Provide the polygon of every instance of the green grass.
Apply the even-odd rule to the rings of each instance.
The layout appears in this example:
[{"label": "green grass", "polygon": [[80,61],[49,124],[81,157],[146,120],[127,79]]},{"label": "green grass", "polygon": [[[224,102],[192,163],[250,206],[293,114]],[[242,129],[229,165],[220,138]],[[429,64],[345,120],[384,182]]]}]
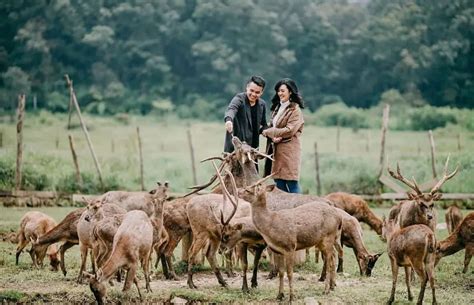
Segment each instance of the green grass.
[{"label": "green grass", "polygon": [[[88,285],[75,283],[75,279],[79,271],[80,257],[77,245],[66,252],[66,266],[69,272],[65,278],[60,272],[53,273],[46,268],[33,271],[28,253],[21,254],[19,266],[15,266],[15,244],[0,242],[0,300],[11,302],[70,302],[81,303],[94,301]],[[315,263],[313,251],[309,262],[296,269],[297,275],[294,279],[297,304],[303,304],[306,298],[314,298],[323,304],[359,304],[363,303],[378,304],[386,302],[390,294],[391,280],[391,271],[387,254],[383,254],[377,263],[370,278],[360,277],[357,265],[352,250],[344,247],[344,273],[336,275],[337,286],[334,292],[327,296],[323,294],[324,285],[317,281],[323,265]],[[194,275],[195,284],[200,288],[194,291],[186,287],[186,273],[180,275],[181,281],[164,281],[159,270],[155,271],[152,280],[153,293],[143,293],[146,302],[160,303],[168,301],[175,297],[180,297],[190,301],[217,303],[274,303],[277,292],[278,280],[265,280],[264,277],[268,271],[260,271],[259,287],[247,295],[241,292],[241,277],[228,279],[229,289],[221,288],[206,261],[205,266],[199,268],[199,272]],[[462,274],[464,251],[460,251],[454,255],[444,258],[436,268],[436,292],[439,303],[472,304],[474,300],[472,292],[474,281],[474,268],[472,261],[468,273]],[[0,207],[0,233],[17,229],[21,216],[30,208],[10,208]],[[134,287],[126,295],[121,292],[121,283],[109,289],[110,302],[138,302],[138,296]],[[364,241],[370,252],[384,251],[386,246],[375,233],[364,226]],[[403,271],[399,275],[396,297],[396,304],[408,304]],[[59,221],[74,208],[69,207],[41,208],[39,209]],[[388,208],[374,208],[376,215],[388,215]],[[447,230],[436,230],[438,240],[447,237]],[[412,285],[412,290],[416,298],[419,291],[419,280]],[[438,222],[444,222],[444,210],[438,210]],[[425,295],[425,303],[431,302],[431,293],[428,288]],[[142,290],[145,285],[141,269],[138,273]],[[179,261],[181,247],[177,246],[175,256]],[[285,291],[288,298],[288,286],[285,278]],[[464,210],[462,214],[466,215],[468,211]]]},{"label": "green grass", "polygon": [[[224,132],[223,124],[215,122],[192,122],[180,121],[174,118],[140,117],[131,117],[128,124],[109,118],[86,116],[85,120],[99,161],[107,188],[122,188],[130,190],[138,190],[140,186],[140,173],[136,127],[139,126],[143,145],[145,188],[152,188],[156,180],[169,180],[173,192],[184,192],[193,182],[189,149],[186,131],[189,125],[192,133],[196,161],[221,154],[223,148]],[[320,170],[323,194],[335,191],[346,191],[354,193],[372,193],[377,190],[376,177],[379,171],[380,129],[361,129],[356,132],[349,128],[340,128],[340,150],[336,149],[337,128],[306,125],[302,137],[303,149],[301,183],[303,190],[310,193],[316,193],[315,179],[314,142],[318,143]],[[41,112],[35,115],[27,113],[24,128],[24,168],[30,172],[31,182],[24,187],[34,189],[34,180],[48,190],[67,190],[74,186],[74,167],[67,137],[69,133],[73,136],[81,170],[84,174],[87,185],[83,192],[99,192],[94,163],[81,128],[77,126],[77,117],[72,118],[76,127],[71,131],[66,130],[67,116]],[[442,188],[447,192],[474,192],[474,160],[471,152],[474,148],[474,133],[450,126],[435,131],[437,171],[441,172],[447,155],[451,154],[451,170],[458,162],[461,166],[461,172]],[[403,173],[408,177],[415,177],[419,183],[432,178],[429,142],[427,132],[399,131],[388,130],[386,149],[388,162],[393,168],[399,160]],[[16,149],[16,124],[0,122],[0,130],[3,134],[3,146],[0,150],[0,161],[14,173]],[[196,164],[198,183],[206,183],[213,172],[211,164]],[[14,184],[13,178],[5,173],[0,178],[0,189],[11,189]],[[462,134],[462,149],[458,152],[457,143],[458,132]],[[265,147],[265,141],[261,138],[261,150]]]}]

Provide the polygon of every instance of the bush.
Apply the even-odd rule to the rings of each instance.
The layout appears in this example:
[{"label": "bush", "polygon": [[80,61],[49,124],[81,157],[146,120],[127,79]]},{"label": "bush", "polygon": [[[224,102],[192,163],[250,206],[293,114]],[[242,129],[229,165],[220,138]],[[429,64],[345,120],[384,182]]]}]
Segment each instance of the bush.
[{"label": "bush", "polygon": [[[28,164],[24,164],[22,170],[22,190],[34,190],[39,191],[47,189],[51,186],[51,181],[48,176],[40,172],[33,166]],[[16,163],[12,159],[6,158],[8,159],[0,159],[0,189],[5,190],[12,190],[15,186],[15,179]]]},{"label": "bush", "polygon": [[451,109],[446,107],[440,108],[428,106],[423,106],[425,107],[411,109],[409,113],[410,120],[411,130],[432,130],[441,127],[445,127],[449,123],[457,123],[456,117]]},{"label": "bush", "polygon": [[326,105],[322,107],[317,111],[313,114],[308,116],[307,123],[312,124],[323,126],[334,126],[349,127],[354,129],[365,128],[369,127],[367,116],[364,110],[352,107],[348,107],[342,103],[333,103],[335,104]]},{"label": "bush", "polygon": [[97,175],[87,172],[81,174],[83,184],[80,188],[76,181],[76,173],[69,173],[59,180],[56,187],[57,191],[68,193],[99,194],[109,190],[125,189],[119,182],[116,176],[106,176],[104,179],[104,189],[101,188]]}]

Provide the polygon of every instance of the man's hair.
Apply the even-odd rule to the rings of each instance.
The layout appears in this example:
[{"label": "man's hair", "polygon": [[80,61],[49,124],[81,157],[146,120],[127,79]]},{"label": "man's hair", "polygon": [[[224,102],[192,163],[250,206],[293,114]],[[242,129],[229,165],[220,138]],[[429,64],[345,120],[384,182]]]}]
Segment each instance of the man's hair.
[{"label": "man's hair", "polygon": [[264,79],[260,76],[252,75],[254,76],[251,76],[247,83],[247,85],[252,82],[261,87],[264,89],[266,84]]}]

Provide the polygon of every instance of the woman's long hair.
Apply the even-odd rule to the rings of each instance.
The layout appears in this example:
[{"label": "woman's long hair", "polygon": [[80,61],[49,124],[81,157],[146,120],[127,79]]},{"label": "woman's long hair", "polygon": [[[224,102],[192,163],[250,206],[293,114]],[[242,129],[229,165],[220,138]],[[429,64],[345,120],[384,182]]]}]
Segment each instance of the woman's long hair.
[{"label": "woman's long hair", "polygon": [[271,100],[272,102],[271,111],[275,110],[278,105],[279,105],[280,101],[280,99],[277,93],[281,85],[286,85],[290,93],[290,99],[289,97],[290,102],[293,102],[298,104],[301,109],[305,108],[304,107],[304,102],[301,96],[298,92],[298,89],[296,85],[295,81],[289,78],[285,78],[280,80],[276,83],[274,87],[275,91],[275,94]]}]

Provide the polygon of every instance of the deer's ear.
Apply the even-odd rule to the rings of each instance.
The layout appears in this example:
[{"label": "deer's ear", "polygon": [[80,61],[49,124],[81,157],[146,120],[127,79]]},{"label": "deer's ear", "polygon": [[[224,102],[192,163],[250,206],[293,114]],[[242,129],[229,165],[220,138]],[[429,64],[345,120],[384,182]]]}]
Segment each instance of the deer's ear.
[{"label": "deer's ear", "polygon": [[243,228],[243,224],[241,223],[239,223],[235,225],[235,229],[238,230],[242,230]]},{"label": "deer's ear", "polygon": [[85,271],[83,271],[83,277],[89,281],[90,281],[96,278],[96,276],[95,275]]},{"label": "deer's ear", "polygon": [[153,194],[152,195],[156,193],[156,189],[153,189],[149,191],[149,194]]},{"label": "deer's ear", "polygon": [[272,185],[268,185],[265,187],[267,192],[271,192],[275,189],[276,185],[274,184],[270,184]]},{"label": "deer's ear", "polygon": [[158,181],[157,184],[159,186],[161,186],[162,185],[160,181]]},{"label": "deer's ear", "polygon": [[432,196],[432,200],[435,201],[440,200],[442,197],[442,193],[436,193]]},{"label": "deer's ear", "polygon": [[165,181],[164,185],[167,189],[169,186],[169,182],[167,181]]}]

